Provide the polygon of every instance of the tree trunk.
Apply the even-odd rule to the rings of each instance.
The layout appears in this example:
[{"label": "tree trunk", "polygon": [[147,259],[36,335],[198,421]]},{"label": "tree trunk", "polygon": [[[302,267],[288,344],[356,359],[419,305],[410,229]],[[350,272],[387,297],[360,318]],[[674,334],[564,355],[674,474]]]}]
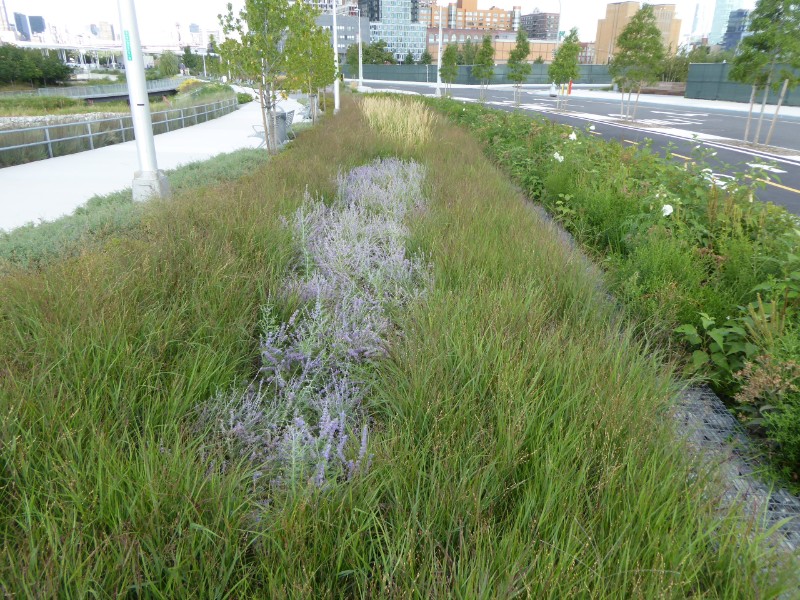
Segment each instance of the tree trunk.
[{"label": "tree trunk", "polygon": [[773,134],[774,129],[782,103],[785,97],[789,81],[789,79],[785,79],[779,99],[772,122],[765,141],[765,145],[769,145]]},{"label": "tree trunk", "polygon": [[627,121],[630,119],[631,101],[632,91],[632,87],[628,92],[628,96],[626,114],[625,116]]},{"label": "tree trunk", "polygon": [[637,94],[633,110],[633,114],[631,118],[633,120],[635,120],[635,117],[638,106],[638,102],[640,97],[641,90],[641,86],[640,85],[637,89]]},{"label": "tree trunk", "polygon": [[264,133],[265,149],[269,154],[269,132],[268,121],[266,111],[266,97],[265,90],[263,83],[259,82],[259,99],[261,106],[262,123],[264,128]]},{"label": "tree trunk", "polygon": [[759,117],[755,134],[753,142],[757,144],[759,139],[766,104],[771,83],[772,72],[770,71],[765,87],[764,93],[761,106],[761,111]]},{"label": "tree trunk", "polygon": [[624,102],[625,96],[625,92],[621,85],[620,87],[621,97],[621,108],[620,117],[624,117],[625,115],[625,106]]},{"label": "tree trunk", "polygon": [[271,119],[272,149],[272,153],[277,153],[278,147],[279,147],[277,133],[277,119],[275,98],[272,86],[272,84],[268,84],[269,102],[270,109],[269,114]]},{"label": "tree trunk", "polygon": [[745,131],[743,141],[746,142],[749,136],[750,124],[751,124],[752,114],[755,99],[756,89],[757,89],[755,83],[752,86],[750,99],[748,116],[747,118]]}]

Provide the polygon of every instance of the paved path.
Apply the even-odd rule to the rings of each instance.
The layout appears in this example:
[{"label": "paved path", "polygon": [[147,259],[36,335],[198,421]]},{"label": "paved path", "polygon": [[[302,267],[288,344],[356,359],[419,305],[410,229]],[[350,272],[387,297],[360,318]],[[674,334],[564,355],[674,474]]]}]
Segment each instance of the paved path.
[{"label": "paved path", "polygon": [[[112,192],[131,186],[134,171],[138,169],[135,142],[128,142],[91,151],[0,169],[0,230],[8,230],[32,222],[49,221],[70,213],[93,196]],[[261,122],[258,102],[243,104],[239,110],[211,121],[154,137],[159,169],[171,169],[190,162],[207,159],[217,154],[247,147],[257,147],[259,140],[253,136],[252,126]]]}]

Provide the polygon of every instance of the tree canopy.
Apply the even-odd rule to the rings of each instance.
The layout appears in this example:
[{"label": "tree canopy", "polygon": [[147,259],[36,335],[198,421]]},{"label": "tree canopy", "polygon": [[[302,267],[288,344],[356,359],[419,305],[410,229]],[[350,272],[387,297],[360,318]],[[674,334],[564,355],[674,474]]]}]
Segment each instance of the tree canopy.
[{"label": "tree canopy", "polygon": [[494,49],[489,35],[485,35],[479,48],[476,54],[472,75],[481,82],[481,101],[485,96],[485,89],[494,74]]},{"label": "tree canopy", "polygon": [[531,72],[531,65],[527,62],[527,58],[530,52],[530,45],[526,33],[521,27],[517,33],[516,43],[514,48],[510,53],[507,65],[508,67],[508,79],[518,84],[522,83]]},{"label": "tree canopy", "polygon": [[363,64],[395,64],[396,61],[391,51],[387,49],[387,44],[388,43],[381,39],[373,42],[363,48]]},{"label": "tree canopy", "polygon": [[176,75],[179,71],[179,60],[178,55],[168,50],[163,52],[157,61],[156,66],[160,76],[163,77],[170,77]]},{"label": "tree canopy", "polygon": [[577,28],[572,28],[570,32],[564,39],[557,50],[552,63],[548,66],[548,75],[551,80],[558,85],[565,84],[577,78],[579,74],[578,59],[580,52],[580,48]]},{"label": "tree canopy", "polygon": [[457,57],[457,48],[455,44],[447,44],[443,50],[441,63],[440,76],[443,82],[448,85],[453,83],[455,81],[458,74]]},{"label": "tree canopy", "polygon": [[0,44],[0,84],[17,83],[30,83],[36,85],[49,85],[59,83],[68,80],[72,72],[71,68],[60,61],[56,56],[44,55],[39,50],[22,48],[12,45],[6,45]]},{"label": "tree canopy", "polygon": [[424,65],[430,65],[432,62],[432,56],[426,48],[421,55],[420,57],[419,64]]},{"label": "tree canopy", "polygon": [[609,67],[610,72],[622,89],[634,89],[639,90],[646,85],[656,81],[665,56],[661,33],[657,26],[655,14],[652,5],[645,4],[632,18],[623,30],[617,41],[618,51],[611,60]]}]

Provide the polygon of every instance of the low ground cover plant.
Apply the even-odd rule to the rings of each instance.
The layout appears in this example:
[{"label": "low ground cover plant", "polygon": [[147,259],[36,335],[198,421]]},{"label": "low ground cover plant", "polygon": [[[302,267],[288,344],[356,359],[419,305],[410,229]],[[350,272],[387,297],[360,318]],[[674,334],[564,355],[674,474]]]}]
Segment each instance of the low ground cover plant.
[{"label": "low ground cover plant", "polygon": [[[345,95],[340,114],[311,130],[256,172],[224,189],[213,187],[150,206],[138,227],[101,246],[34,271],[20,268],[0,278],[0,486],[0,586],[7,595],[195,597],[199,594],[239,597],[668,597],[776,597],[793,591],[794,564],[769,550],[755,520],[723,509],[712,479],[688,461],[663,416],[675,392],[668,367],[619,317],[597,275],[530,207],[512,183],[484,157],[473,137],[440,119],[434,121],[431,142],[413,147],[378,133]],[[293,485],[266,486],[261,465],[223,453],[213,421],[198,429],[198,416],[212,397],[246,387],[257,368],[280,363],[262,354],[303,345],[291,317],[319,290],[355,287],[391,298],[405,296],[404,278],[330,280],[317,256],[338,257],[335,264],[360,264],[363,252],[334,253],[333,237],[284,223],[308,224],[351,232],[358,243],[395,203],[368,204],[344,211],[341,189],[373,199],[365,172],[378,170],[377,158],[418,163],[415,184],[428,201],[408,210],[402,245],[385,240],[401,276],[406,257],[425,257],[425,294],[392,311],[386,351],[373,356],[374,382],[360,406],[370,418],[365,456],[372,456],[369,470],[332,469],[323,487],[316,484],[313,467]],[[344,454],[348,461],[359,457],[359,438]],[[324,225],[306,216],[325,213]],[[323,198],[329,210],[305,198]]]},{"label": "low ground cover plant", "polygon": [[[106,195],[93,197],[71,214],[49,222],[25,225],[10,232],[0,232],[0,275],[20,268],[37,269],[55,261],[74,256],[112,237],[126,233],[139,226],[146,205],[133,202],[130,188]],[[186,164],[166,172],[173,194],[184,195],[198,188],[223,186],[239,179],[263,165],[267,159],[265,153],[254,149],[245,149],[218,155],[208,160]]]},{"label": "low ground cover plant", "polygon": [[[791,482],[800,477],[800,447],[796,433],[800,428],[800,398],[794,373],[765,366],[800,362],[797,342],[800,329],[800,267],[795,250],[800,242],[800,221],[783,208],[754,200],[754,192],[766,172],[751,169],[725,185],[714,182],[704,161],[707,150],[697,146],[692,161],[681,165],[645,149],[626,148],[549,121],[445,100],[435,104],[458,123],[466,126],[484,142],[486,151],[513,176],[530,198],[543,204],[607,270],[612,289],[640,324],[641,331],[671,339],[687,350],[689,368],[702,374],[724,395],[744,423],[767,441],[767,448]],[[752,378],[766,378],[765,368],[776,381],[769,389],[752,384]]]}]

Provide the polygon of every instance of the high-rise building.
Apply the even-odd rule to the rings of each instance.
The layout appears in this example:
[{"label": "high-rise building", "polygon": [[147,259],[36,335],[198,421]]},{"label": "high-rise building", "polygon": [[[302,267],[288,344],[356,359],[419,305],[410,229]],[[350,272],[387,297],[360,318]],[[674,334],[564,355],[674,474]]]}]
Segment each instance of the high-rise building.
[{"label": "high-rise building", "polygon": [[[639,1],[627,1],[608,4],[605,18],[598,21],[598,25],[595,46],[595,58],[596,64],[607,64],[614,55],[617,49],[617,39],[629,22],[640,8]],[[681,21],[675,18],[676,8],[674,4],[656,4],[652,6],[657,25],[661,33],[663,46],[673,54],[678,50]]]},{"label": "high-rise building", "polygon": [[31,41],[31,32],[29,27],[27,15],[20,13],[13,13],[16,30],[23,41]]},{"label": "high-rise building", "polygon": [[520,27],[526,31],[529,39],[542,40],[558,40],[559,24],[560,15],[557,13],[544,13],[535,8],[532,13],[520,16]]},{"label": "high-rise building", "polygon": [[716,0],[713,18],[711,28],[708,39],[710,45],[720,44],[722,41],[727,28],[728,19],[731,11],[743,8],[744,0]]},{"label": "high-rise building", "polygon": [[722,43],[723,48],[727,51],[735,51],[742,39],[749,34],[750,17],[751,11],[744,9],[732,10],[729,16],[727,27]]},{"label": "high-rise building", "polygon": [[115,37],[114,26],[108,22],[102,21],[97,24],[97,35],[101,40],[114,41]]},{"label": "high-rise building", "polygon": [[[358,37],[360,32],[361,38],[362,46],[367,46],[370,42],[370,24],[367,18],[347,15],[337,15],[337,29],[338,27],[337,39],[338,51],[340,63],[344,62],[348,47],[358,43]],[[316,18],[316,24],[332,32],[332,14],[322,14]]]},{"label": "high-rise building", "polygon": [[426,24],[420,21],[420,11],[419,0],[359,0],[359,5],[362,15],[367,16],[370,23],[370,39],[374,41],[382,40],[386,42],[388,50],[392,52],[396,60],[402,61],[409,52],[415,61],[419,60],[425,49]]}]

